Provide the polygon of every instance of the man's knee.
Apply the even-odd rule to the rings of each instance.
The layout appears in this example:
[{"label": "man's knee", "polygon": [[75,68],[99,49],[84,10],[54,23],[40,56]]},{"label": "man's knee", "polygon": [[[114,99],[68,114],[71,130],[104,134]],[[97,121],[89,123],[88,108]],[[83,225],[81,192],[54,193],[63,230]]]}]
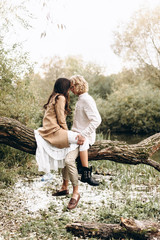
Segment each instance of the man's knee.
[{"label": "man's knee", "polygon": [[65,159],[65,164],[66,166],[75,165],[75,161],[78,155],[78,149],[76,149],[73,151],[68,153],[66,158]]},{"label": "man's knee", "polygon": [[75,158],[71,157],[67,157],[65,160],[65,164],[66,166],[70,166],[75,164]]}]

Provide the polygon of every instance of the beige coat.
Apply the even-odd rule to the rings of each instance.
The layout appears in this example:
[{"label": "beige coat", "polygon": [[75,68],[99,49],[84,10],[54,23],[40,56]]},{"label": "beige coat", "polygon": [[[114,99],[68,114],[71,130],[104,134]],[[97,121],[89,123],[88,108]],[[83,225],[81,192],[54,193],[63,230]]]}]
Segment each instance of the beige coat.
[{"label": "beige coat", "polygon": [[[58,148],[64,148],[69,147],[68,138],[68,134],[67,132],[68,128],[66,123],[65,106],[66,100],[64,96],[59,94],[56,94],[50,101],[45,112],[45,114],[43,120],[43,127],[39,128],[38,130],[41,136],[50,143],[54,146]],[[55,100],[56,97],[58,97],[56,101]]]}]

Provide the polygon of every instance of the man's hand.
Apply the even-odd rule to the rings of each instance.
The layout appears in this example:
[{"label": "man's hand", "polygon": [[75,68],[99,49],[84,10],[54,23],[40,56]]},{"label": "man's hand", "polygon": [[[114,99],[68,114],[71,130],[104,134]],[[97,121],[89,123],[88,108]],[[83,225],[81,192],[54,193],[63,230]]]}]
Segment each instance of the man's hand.
[{"label": "man's hand", "polygon": [[84,137],[80,135],[79,135],[75,138],[78,139],[77,144],[82,145],[83,145],[84,141],[85,141],[85,137]]}]

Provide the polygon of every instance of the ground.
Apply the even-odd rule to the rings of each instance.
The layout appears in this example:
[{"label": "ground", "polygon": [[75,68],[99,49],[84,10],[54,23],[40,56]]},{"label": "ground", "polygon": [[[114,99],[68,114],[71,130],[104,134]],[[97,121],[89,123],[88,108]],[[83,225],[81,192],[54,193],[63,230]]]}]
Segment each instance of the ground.
[{"label": "ground", "polygon": [[[52,193],[61,186],[61,174],[57,172],[54,172],[54,180],[42,183],[40,175],[28,178],[20,177],[14,186],[0,190],[0,240],[20,239],[31,240],[41,239],[45,240],[54,239],[88,239],[86,238],[79,238],[74,236],[70,233],[67,233],[65,228],[66,224],[70,222],[81,221],[115,223],[119,223],[121,217],[128,218],[132,217],[140,220],[143,219],[153,219],[157,221],[160,219],[159,207],[160,193],[160,185],[159,187],[160,173],[148,166],[130,166],[113,163],[105,161],[102,161],[94,165],[94,172],[100,173],[102,174],[94,174],[100,181],[100,186],[96,187],[89,186],[88,184],[80,182],[80,187],[79,188],[81,197],[77,208],[71,211],[67,210],[67,205],[71,196],[53,197]],[[72,191],[71,184],[69,188],[71,195]]]}]

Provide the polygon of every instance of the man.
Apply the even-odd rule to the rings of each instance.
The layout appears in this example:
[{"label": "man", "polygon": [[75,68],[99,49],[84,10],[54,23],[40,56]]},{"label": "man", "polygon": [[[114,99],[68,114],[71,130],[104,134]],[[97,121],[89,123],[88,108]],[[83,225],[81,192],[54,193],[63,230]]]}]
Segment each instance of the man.
[{"label": "man", "polygon": [[[95,142],[96,136],[96,128],[100,125],[101,121],[101,118],[97,108],[94,100],[88,93],[88,84],[86,80],[82,76],[78,75],[75,76],[73,76],[69,79],[71,80],[71,85],[70,89],[74,94],[79,96],[76,105],[73,122],[72,131],[77,132],[79,133],[78,138],[78,144],[82,144],[80,146],[80,158],[82,166],[82,175],[81,180],[82,182],[86,182],[91,185],[96,186],[100,184],[91,177],[92,168],[88,168],[88,152],[89,146],[93,144]],[[85,147],[84,145],[85,142]]]}]

